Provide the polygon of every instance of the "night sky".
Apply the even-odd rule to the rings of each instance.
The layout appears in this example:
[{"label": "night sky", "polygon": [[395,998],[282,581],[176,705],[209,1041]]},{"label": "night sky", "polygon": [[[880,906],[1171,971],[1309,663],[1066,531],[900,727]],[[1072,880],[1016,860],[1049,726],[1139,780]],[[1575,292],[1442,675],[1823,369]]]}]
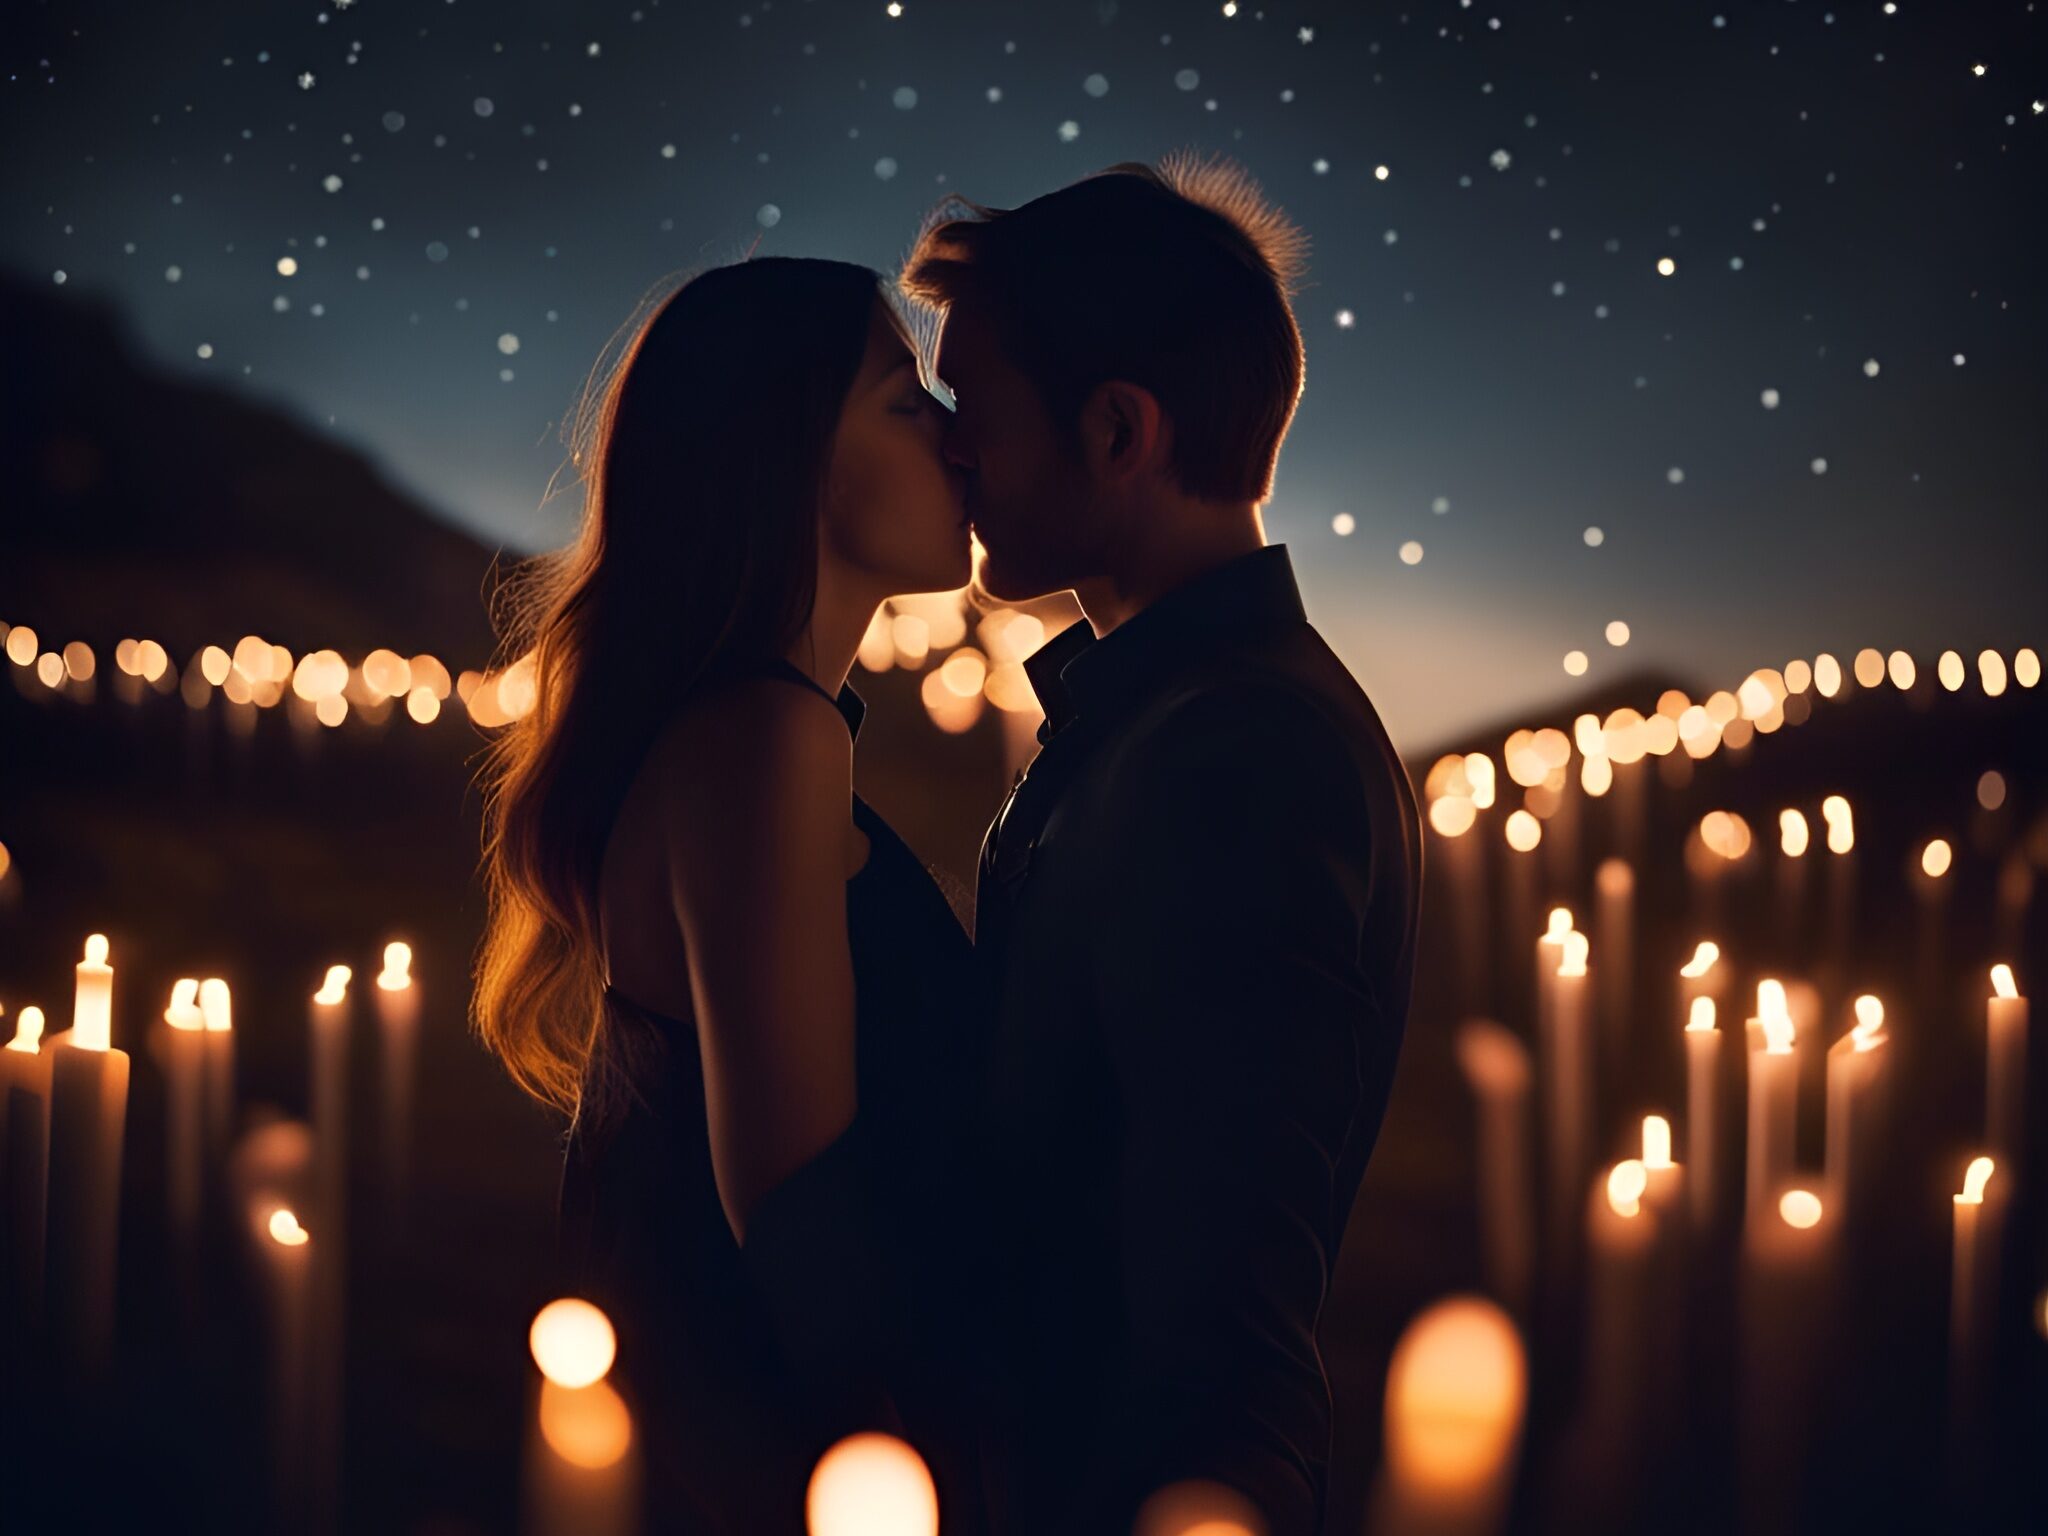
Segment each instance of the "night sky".
[{"label": "night sky", "polygon": [[0,108],[0,261],[34,279],[116,299],[157,364],[281,403],[369,453],[436,510],[515,550],[561,541],[575,524],[576,491],[545,497],[566,452],[560,431],[607,339],[662,276],[746,252],[833,255],[893,269],[927,207],[948,189],[1007,206],[1108,164],[1189,146],[1238,156],[1310,235],[1307,390],[1266,521],[1293,549],[1313,617],[1369,687],[1404,748],[1506,713],[1544,724],[1572,692],[1650,666],[1718,687],[1801,653],[2042,644],[2048,568],[2048,47],[2039,4],[1915,0],[1283,5],[935,0],[689,4],[498,4],[428,0],[170,5],[4,2]]}]

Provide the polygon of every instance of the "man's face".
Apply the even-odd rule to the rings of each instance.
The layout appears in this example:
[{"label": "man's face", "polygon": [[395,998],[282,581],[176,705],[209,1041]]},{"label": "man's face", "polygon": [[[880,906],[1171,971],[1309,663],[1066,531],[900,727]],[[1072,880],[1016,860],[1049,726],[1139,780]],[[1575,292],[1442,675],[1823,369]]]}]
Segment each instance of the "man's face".
[{"label": "man's face", "polygon": [[943,447],[949,461],[967,473],[966,507],[985,552],[979,580],[991,596],[1020,602],[1067,588],[1091,574],[1087,544],[1089,500],[1086,475],[1068,435],[1057,428],[1033,384],[1005,355],[990,319],[970,306],[951,306],[942,328],[933,370],[952,393],[955,404]]}]

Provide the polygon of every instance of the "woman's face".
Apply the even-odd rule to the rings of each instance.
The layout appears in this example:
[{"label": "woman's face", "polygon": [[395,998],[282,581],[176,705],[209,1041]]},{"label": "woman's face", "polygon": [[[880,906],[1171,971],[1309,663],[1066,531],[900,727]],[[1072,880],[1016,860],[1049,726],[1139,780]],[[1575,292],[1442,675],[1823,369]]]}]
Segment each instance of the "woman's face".
[{"label": "woman's face", "polygon": [[970,573],[970,542],[962,473],[947,464],[940,448],[949,411],[923,386],[912,346],[887,304],[878,297],[872,307],[864,358],[840,413],[828,471],[822,532],[826,552],[870,579],[886,594],[952,590],[965,585]]}]

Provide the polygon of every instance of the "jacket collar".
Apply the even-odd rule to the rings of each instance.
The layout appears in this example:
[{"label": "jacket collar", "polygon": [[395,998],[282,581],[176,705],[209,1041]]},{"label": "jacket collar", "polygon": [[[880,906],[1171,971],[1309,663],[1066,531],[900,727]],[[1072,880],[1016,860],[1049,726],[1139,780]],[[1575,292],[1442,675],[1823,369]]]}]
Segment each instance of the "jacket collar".
[{"label": "jacket collar", "polygon": [[1164,594],[1107,635],[1098,639],[1085,619],[1067,627],[1022,663],[1047,718],[1038,735],[1042,742],[1081,714],[1113,713],[1149,695],[1172,674],[1228,646],[1291,623],[1304,622],[1305,614],[1286,545],[1278,543],[1248,552]]}]

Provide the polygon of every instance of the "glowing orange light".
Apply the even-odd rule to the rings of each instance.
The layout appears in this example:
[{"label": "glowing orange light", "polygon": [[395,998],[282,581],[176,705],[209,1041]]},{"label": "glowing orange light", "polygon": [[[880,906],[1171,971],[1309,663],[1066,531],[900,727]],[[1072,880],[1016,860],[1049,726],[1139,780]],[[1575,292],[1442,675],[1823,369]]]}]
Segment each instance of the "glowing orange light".
[{"label": "glowing orange light", "polygon": [[541,1384],[537,1416],[543,1440],[554,1454],[574,1467],[596,1471],[620,1462],[632,1445],[632,1417],[622,1398],[608,1382],[598,1381],[576,1389],[546,1379]]},{"label": "glowing orange light", "polygon": [[1817,1195],[1807,1189],[1794,1189],[1786,1190],[1779,1200],[1779,1214],[1787,1225],[1797,1229],[1810,1229],[1819,1223],[1823,1213],[1822,1203]]},{"label": "glowing orange light", "polygon": [[231,995],[228,983],[223,978],[213,977],[201,981],[198,998],[205,1029],[211,1032],[226,1032],[232,1029]]},{"label": "glowing orange light", "polygon": [[1972,1159],[1966,1169],[1962,1191],[1953,1197],[1956,1205],[1977,1205],[1982,1203],[1987,1185],[1996,1169],[1992,1157],[1980,1155]]},{"label": "glowing orange light", "polygon": [[1540,822],[1526,809],[1517,809],[1507,817],[1504,826],[1504,836],[1509,846],[1517,852],[1527,852],[1532,850],[1541,842],[1542,830]]},{"label": "glowing orange light", "polygon": [[1710,996],[1696,996],[1690,1002],[1688,1019],[1684,1029],[1689,1032],[1713,1032],[1716,1028],[1716,1004]]},{"label": "glowing orange light", "polygon": [[1705,976],[1718,961],[1720,954],[1718,945],[1711,941],[1703,940],[1697,944],[1693,957],[1680,970],[1680,975],[1690,979],[1697,979]]},{"label": "glowing orange light", "polygon": [[529,1345],[532,1357],[546,1379],[566,1388],[582,1388],[599,1381],[610,1371],[616,1356],[616,1335],[607,1315],[593,1303],[577,1298],[563,1298],[548,1303],[535,1316],[529,1330]]},{"label": "glowing orange light", "polygon": [[938,1529],[937,1491],[921,1457],[907,1444],[889,1435],[869,1432],[852,1435],[827,1450],[812,1473],[806,1496],[806,1518],[810,1536],[936,1536]]},{"label": "glowing orange light", "polygon": [[1521,1431],[1527,1388],[1525,1352],[1514,1324],[1496,1304],[1475,1296],[1455,1296],[1435,1303],[1409,1323],[1396,1343],[1387,1370],[1384,1414],[1386,1461],[1404,1485],[1432,1493],[1468,1493],[1475,1484],[1500,1474],[1513,1455]]},{"label": "glowing orange light", "polygon": [[382,969],[376,979],[376,986],[385,991],[401,991],[413,985],[409,970],[412,958],[412,949],[406,942],[393,940],[384,946]]},{"label": "glowing orange light", "polygon": [[336,1006],[345,1000],[347,987],[352,975],[352,969],[346,965],[334,964],[327,968],[321,986],[312,998],[313,1002],[325,1006]]},{"label": "glowing orange light", "polygon": [[1477,815],[1473,800],[1461,795],[1442,797],[1430,803],[1429,818],[1433,829],[1441,835],[1448,837],[1460,837],[1474,825]]},{"label": "glowing orange light", "polygon": [[1941,838],[1933,838],[1924,846],[1920,861],[1923,872],[1930,878],[1940,878],[1949,871],[1952,861],[1952,851],[1948,842]]},{"label": "glowing orange light", "polygon": [[280,1207],[273,1211],[268,1219],[267,1228],[270,1237],[280,1245],[292,1247],[301,1246],[308,1242],[310,1234],[300,1223],[294,1212],[288,1208]]},{"label": "glowing orange light", "polygon": [[2019,996],[2014,972],[2009,964],[2003,962],[1992,965],[1990,973],[1995,995],[2002,998],[2015,999]]},{"label": "glowing orange light", "polygon": [[6,1044],[5,1049],[27,1054],[38,1054],[40,1049],[40,1041],[45,1028],[45,1015],[39,1006],[29,1005],[22,1008],[17,1018],[14,1035]]},{"label": "glowing orange light", "polygon": [[1556,973],[1562,977],[1582,977],[1586,975],[1590,949],[1590,943],[1587,936],[1574,930],[1563,935],[1562,956]]},{"label": "glowing orange light", "polygon": [[1779,814],[1782,853],[1789,858],[1800,858],[1807,852],[1810,840],[1809,826],[1804,815],[1796,809],[1784,809]]},{"label": "glowing orange light", "polygon": [[1625,1159],[1614,1165],[1607,1178],[1606,1191],[1608,1203],[1617,1215],[1633,1218],[1640,1213],[1640,1201],[1648,1185],[1647,1170],[1644,1161],[1637,1159]]},{"label": "glowing orange light", "polygon": [[1671,1156],[1671,1125],[1664,1116],[1653,1114],[1643,1117],[1641,1164],[1647,1169],[1658,1170],[1674,1167]]},{"label": "glowing orange light", "polygon": [[1853,1007],[1857,1022],[1852,1028],[1850,1035],[1853,1050],[1859,1052],[1871,1050],[1883,1043],[1886,1037],[1883,1032],[1885,1013],[1881,1000],[1874,995],[1864,994],[1855,999]]},{"label": "glowing orange light", "polygon": [[197,978],[181,978],[174,982],[171,997],[164,1016],[166,1022],[172,1029],[198,1031],[204,1028],[204,1017],[198,1002],[200,983]]}]

